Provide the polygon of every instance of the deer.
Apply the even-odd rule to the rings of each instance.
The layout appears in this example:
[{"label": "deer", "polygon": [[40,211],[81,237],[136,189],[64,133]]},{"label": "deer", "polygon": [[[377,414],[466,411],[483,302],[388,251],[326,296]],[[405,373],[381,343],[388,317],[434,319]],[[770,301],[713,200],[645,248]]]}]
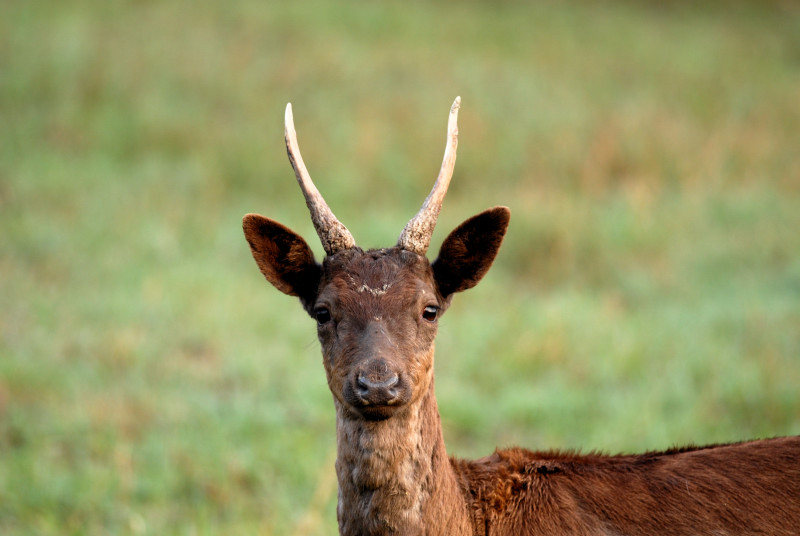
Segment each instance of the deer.
[{"label": "deer", "polygon": [[418,213],[404,227],[395,246],[365,250],[357,246],[351,233],[335,216],[315,186],[300,154],[290,102],[285,112],[285,141],[289,158],[326,256],[319,264],[306,241],[286,226],[258,214],[243,217],[243,229],[253,257],[266,280],[281,292],[296,297],[315,322],[326,375],[336,414],[336,474],[338,481],[337,520],[341,535],[666,535],[800,534],[800,436],[681,448],[633,455],[580,454],[574,451],[532,451],[513,446],[472,461],[447,456],[434,387],[434,344],[438,322],[456,293],[472,288],[483,278],[496,258],[510,221],[510,210],[500,205],[468,218],[445,238],[433,263],[425,255],[455,166],[460,98],[456,98],[449,115],[445,153],[438,177]]}]

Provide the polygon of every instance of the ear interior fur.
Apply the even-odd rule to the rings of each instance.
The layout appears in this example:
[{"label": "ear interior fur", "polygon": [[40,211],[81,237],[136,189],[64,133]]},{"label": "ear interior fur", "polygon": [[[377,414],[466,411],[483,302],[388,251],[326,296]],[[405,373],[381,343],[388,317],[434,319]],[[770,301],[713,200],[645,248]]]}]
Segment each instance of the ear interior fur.
[{"label": "ear interior fur", "polygon": [[313,253],[303,238],[293,231],[274,220],[255,214],[247,214],[243,219],[243,230],[254,258],[265,278],[280,291],[286,294],[299,297],[306,310],[310,312],[317,294],[322,272],[320,265],[316,263]]},{"label": "ear interior fur", "polygon": [[438,258],[432,264],[435,279],[440,293],[446,299],[454,293],[472,288],[482,279],[492,265],[501,245],[510,220],[510,210],[506,207],[494,207],[478,214],[465,221],[449,234],[441,247]]}]

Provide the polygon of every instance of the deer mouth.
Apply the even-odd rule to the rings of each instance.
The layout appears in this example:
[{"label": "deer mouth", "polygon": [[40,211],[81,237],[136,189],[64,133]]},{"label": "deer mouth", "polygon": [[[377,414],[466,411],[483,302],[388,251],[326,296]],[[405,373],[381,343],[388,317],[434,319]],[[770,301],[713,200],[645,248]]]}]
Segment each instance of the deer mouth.
[{"label": "deer mouth", "polygon": [[356,408],[361,417],[369,421],[382,421],[390,418],[397,412],[398,408],[397,406],[392,406],[386,405],[384,406],[364,406]]}]

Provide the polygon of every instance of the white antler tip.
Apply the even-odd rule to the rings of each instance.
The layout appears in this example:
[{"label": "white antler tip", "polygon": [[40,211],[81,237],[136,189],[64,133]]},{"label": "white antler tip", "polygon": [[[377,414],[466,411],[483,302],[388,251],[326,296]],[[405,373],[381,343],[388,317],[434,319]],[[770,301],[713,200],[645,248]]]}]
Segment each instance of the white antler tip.
[{"label": "white antler tip", "polygon": [[461,100],[460,96],[457,96],[454,101],[451,107],[450,114],[448,120],[448,131],[451,136],[457,136],[458,132],[457,122],[459,107],[460,109]]},{"label": "white antler tip", "polygon": [[293,118],[292,107],[291,103],[287,103],[285,113],[285,125],[288,129],[289,126],[293,126]]}]

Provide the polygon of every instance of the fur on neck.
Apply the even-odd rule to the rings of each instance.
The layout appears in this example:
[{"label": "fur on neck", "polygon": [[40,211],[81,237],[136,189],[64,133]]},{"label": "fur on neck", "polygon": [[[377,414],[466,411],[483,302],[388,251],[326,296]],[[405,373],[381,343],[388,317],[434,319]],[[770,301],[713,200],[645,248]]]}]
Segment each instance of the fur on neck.
[{"label": "fur on neck", "polygon": [[337,514],[341,535],[415,534],[456,533],[451,530],[466,523],[466,503],[458,488],[456,478],[446,454],[442,436],[440,420],[431,382],[428,392],[419,402],[410,405],[406,410],[384,421],[368,421],[354,416],[339,401],[335,401],[337,416],[337,436],[338,452],[336,466],[339,488]]}]

